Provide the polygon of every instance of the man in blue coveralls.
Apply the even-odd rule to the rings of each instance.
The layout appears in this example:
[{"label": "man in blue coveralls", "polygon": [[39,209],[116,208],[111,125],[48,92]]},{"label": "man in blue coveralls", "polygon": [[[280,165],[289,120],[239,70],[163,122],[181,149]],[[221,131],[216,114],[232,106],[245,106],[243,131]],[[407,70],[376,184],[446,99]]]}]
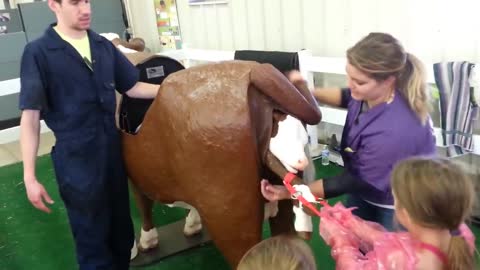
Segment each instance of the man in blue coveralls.
[{"label": "man in blue coveralls", "polygon": [[35,172],[35,163],[39,142],[40,116],[44,119],[49,128],[54,132],[56,143],[51,154],[61,197],[66,207],[76,247],[77,257],[80,269],[129,269],[130,252],[134,239],[133,227],[130,215],[127,179],[123,163],[119,131],[115,124],[115,113],[116,105],[115,90],[136,98],[154,98],[160,86],[138,82],[138,71],[109,41],[90,30],[91,12],[89,0],[48,0],[48,5],[57,17],[57,23],[50,26],[40,38],[29,43],[25,48],[22,58],[20,80],[21,78],[20,107],[22,111],[21,124],[21,146],[24,169],[24,180],[28,198],[35,207],[44,212],[51,212],[45,203],[52,204],[52,200],[41,183],[37,180]]}]

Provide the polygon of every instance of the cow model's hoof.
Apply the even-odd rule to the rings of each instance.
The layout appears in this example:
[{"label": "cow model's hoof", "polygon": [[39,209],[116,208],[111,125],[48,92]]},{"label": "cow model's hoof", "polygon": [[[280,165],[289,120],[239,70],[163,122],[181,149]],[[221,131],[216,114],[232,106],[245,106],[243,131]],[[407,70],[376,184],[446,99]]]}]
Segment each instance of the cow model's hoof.
[{"label": "cow model's hoof", "polygon": [[153,228],[148,231],[148,232],[143,230],[143,228],[142,227],[140,239],[138,246],[138,249],[142,252],[144,252],[157,247],[158,245],[158,233],[156,229],[157,228]]},{"label": "cow model's hoof", "polygon": [[138,248],[136,243],[136,239],[134,242],[134,244],[131,250],[131,256],[130,260],[133,260],[138,254]]},{"label": "cow model's hoof", "polygon": [[196,223],[192,225],[188,225],[186,224],[183,231],[185,236],[188,237],[192,236],[202,231],[202,224],[200,223]]},{"label": "cow model's hoof", "polygon": [[188,237],[192,236],[202,231],[202,224],[200,216],[198,212],[194,207],[190,206],[189,205],[190,210],[185,220],[185,224],[184,229],[183,231],[185,236]]},{"label": "cow model's hoof", "polygon": [[298,236],[303,239],[306,240],[310,240],[311,238],[311,234],[313,233],[309,232],[297,232],[297,236]]},{"label": "cow model's hoof", "polygon": [[294,206],[293,209],[295,216],[295,221],[294,223],[295,231],[300,232],[312,232],[313,228],[312,217],[306,214],[300,207]]}]

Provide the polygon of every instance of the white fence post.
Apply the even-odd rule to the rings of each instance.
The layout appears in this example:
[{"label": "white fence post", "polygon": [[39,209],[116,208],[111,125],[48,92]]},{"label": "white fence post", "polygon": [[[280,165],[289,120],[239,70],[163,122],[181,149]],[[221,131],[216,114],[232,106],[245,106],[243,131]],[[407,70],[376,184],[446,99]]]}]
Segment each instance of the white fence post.
[{"label": "white fence post", "polygon": [[[298,52],[300,72],[307,82],[308,88],[313,92],[314,86],[313,72],[307,69],[306,64],[308,59],[312,57],[312,54],[310,50],[303,50]],[[318,148],[318,135],[317,126],[307,125],[307,131],[309,139],[309,144],[310,148],[309,149],[312,156],[317,156],[320,151]]]}]

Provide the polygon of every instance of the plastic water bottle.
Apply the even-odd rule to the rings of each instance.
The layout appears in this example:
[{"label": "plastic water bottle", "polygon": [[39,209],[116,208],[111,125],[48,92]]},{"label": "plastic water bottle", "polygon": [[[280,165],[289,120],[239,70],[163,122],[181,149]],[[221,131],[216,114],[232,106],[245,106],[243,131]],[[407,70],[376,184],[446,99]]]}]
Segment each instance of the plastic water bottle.
[{"label": "plastic water bottle", "polygon": [[329,150],[327,145],[325,145],[323,150],[321,152],[321,164],[325,166],[329,165]]}]

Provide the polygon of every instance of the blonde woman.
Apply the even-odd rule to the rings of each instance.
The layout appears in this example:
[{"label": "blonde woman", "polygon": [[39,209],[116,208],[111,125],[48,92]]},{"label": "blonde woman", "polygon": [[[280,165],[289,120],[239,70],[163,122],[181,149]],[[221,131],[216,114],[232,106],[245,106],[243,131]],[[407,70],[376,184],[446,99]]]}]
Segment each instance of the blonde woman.
[{"label": "blonde woman", "polygon": [[[345,108],[349,111],[344,127],[341,144],[341,152],[345,167],[344,174],[334,177],[321,179],[309,185],[312,193],[319,197],[330,198],[349,193],[347,203],[348,207],[357,207],[355,214],[367,220],[380,223],[388,229],[393,229],[393,198],[389,179],[393,167],[399,161],[412,156],[433,154],[435,150],[435,141],[429,119],[425,77],[422,65],[416,57],[406,52],[398,40],[389,34],[381,33],[371,33],[347,51],[348,62],[346,66],[348,85],[346,89],[335,88],[315,89],[313,94],[320,103]],[[262,181],[262,193],[267,200],[289,199],[290,195],[283,186],[274,186],[266,181]],[[290,74],[290,81],[299,85],[303,79],[297,71]]]}]

